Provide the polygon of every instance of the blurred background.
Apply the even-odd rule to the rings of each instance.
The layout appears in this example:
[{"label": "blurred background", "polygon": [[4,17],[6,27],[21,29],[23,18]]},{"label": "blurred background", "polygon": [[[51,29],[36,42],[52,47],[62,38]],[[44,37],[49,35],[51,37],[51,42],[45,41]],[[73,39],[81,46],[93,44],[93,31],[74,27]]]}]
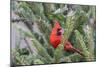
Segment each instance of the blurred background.
[{"label": "blurred background", "polygon": [[[95,61],[96,55],[95,51],[96,51],[96,13],[96,7],[93,5],[85,5],[67,4],[48,3],[43,3],[27,1],[26,2],[22,1],[12,1],[11,4],[11,61],[12,65],[25,65],[44,64],[48,64],[61,63],[76,62]],[[64,39],[68,39],[72,44],[74,47],[80,49],[85,56],[86,57],[81,57],[79,54],[70,52],[66,52],[60,49],[61,48],[54,49],[51,45],[49,41],[50,34],[54,24],[52,21],[53,20],[58,20],[63,28],[64,28]]]}]

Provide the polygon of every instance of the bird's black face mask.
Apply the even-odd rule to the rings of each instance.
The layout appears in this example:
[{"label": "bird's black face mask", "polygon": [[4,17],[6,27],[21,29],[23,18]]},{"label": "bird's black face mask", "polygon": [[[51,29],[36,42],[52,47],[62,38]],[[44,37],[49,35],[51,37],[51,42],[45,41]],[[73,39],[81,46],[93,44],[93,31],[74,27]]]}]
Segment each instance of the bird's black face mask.
[{"label": "bird's black face mask", "polygon": [[58,28],[57,31],[57,36],[63,35],[64,33],[64,29],[62,28]]},{"label": "bird's black face mask", "polygon": [[63,29],[60,28],[58,29],[57,30],[57,36],[58,36],[62,35],[62,31],[61,30]]}]

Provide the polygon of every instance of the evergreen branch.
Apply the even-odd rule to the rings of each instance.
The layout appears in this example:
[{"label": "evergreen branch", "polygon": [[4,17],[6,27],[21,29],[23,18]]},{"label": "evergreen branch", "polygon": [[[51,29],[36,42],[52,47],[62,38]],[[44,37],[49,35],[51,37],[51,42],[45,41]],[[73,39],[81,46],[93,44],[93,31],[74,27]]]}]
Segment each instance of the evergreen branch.
[{"label": "evergreen branch", "polygon": [[83,37],[78,30],[75,30],[75,34],[77,43],[80,43],[78,44],[80,49],[81,49],[83,54],[84,54],[85,57],[84,57],[87,61],[91,61],[95,59],[94,58],[93,56],[88,50],[83,39]]}]

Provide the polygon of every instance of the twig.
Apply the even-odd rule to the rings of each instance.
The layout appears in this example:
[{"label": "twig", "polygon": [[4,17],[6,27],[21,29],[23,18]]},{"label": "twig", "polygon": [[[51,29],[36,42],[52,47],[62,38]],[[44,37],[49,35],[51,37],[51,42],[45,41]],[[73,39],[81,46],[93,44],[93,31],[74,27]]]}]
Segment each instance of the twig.
[{"label": "twig", "polygon": [[29,45],[29,44],[25,37],[24,36],[24,40],[26,43],[28,48],[32,55],[33,52],[30,46]]}]

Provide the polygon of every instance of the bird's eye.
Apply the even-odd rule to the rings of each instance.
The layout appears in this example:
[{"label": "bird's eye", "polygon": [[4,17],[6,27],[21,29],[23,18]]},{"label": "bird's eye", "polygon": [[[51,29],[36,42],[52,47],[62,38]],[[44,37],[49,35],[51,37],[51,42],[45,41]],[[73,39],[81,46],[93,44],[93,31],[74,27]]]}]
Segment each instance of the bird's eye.
[{"label": "bird's eye", "polygon": [[61,29],[62,28],[58,28],[57,31],[60,31]]}]

